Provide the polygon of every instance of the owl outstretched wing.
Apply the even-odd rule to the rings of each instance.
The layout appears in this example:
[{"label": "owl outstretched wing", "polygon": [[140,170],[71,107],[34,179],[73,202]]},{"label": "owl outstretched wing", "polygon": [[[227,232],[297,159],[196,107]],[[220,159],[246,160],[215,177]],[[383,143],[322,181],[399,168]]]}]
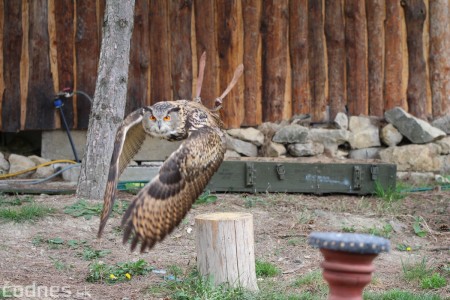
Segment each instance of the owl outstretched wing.
[{"label": "owl outstretched wing", "polygon": [[103,209],[100,219],[100,224],[98,233],[98,237],[100,237],[106,224],[108,218],[112,210],[114,204],[116,192],[116,187],[118,179],[133,157],[138,152],[144,141],[146,134],[141,123],[144,112],[148,109],[145,107],[137,110],[128,115],[123,121],[116,134],[113,153],[111,160],[110,166],[104,199]]},{"label": "owl outstretched wing", "polygon": [[140,191],[130,205],[123,217],[122,224],[124,228],[124,243],[132,238],[131,247],[133,251],[139,242],[141,242],[141,252],[148,248],[152,248],[156,242],[160,241],[178,225],[191,207],[193,203],[203,191],[210,179],[222,162],[225,150],[225,146],[217,129],[206,127],[190,132],[188,137],[180,146],[163,164],[157,176]]}]

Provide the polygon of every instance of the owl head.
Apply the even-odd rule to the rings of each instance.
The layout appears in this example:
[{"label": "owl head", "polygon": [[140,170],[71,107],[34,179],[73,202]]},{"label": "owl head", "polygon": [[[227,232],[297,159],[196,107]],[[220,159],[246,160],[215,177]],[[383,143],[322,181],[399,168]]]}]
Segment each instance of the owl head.
[{"label": "owl head", "polygon": [[185,138],[186,133],[184,127],[185,122],[182,111],[182,105],[174,101],[166,101],[164,102],[158,102],[151,106],[149,106],[144,114],[142,122],[145,131],[152,136],[170,140],[175,140]]}]

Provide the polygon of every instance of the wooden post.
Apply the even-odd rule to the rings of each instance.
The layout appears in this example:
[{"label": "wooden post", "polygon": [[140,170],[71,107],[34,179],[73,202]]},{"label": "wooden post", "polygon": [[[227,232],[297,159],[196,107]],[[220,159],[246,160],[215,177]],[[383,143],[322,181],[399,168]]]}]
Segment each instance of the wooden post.
[{"label": "wooden post", "polygon": [[255,268],[253,225],[253,218],[251,214],[247,213],[232,212],[226,213],[217,213],[205,214],[197,216],[195,220],[197,231],[196,238],[197,260],[198,271],[204,276],[211,276],[215,284],[228,283],[232,286],[237,287],[239,286],[252,291],[258,291]]}]

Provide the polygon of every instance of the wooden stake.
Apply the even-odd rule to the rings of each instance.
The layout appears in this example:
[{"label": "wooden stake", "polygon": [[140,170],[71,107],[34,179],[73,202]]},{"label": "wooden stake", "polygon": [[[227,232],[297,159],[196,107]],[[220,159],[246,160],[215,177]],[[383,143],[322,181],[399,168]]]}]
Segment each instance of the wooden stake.
[{"label": "wooden stake", "polygon": [[253,291],[258,291],[255,268],[253,225],[253,216],[248,213],[230,212],[228,213],[217,213],[205,214],[197,216],[195,220],[197,231],[196,238],[197,260],[197,266],[200,273],[204,276],[211,276],[214,284],[228,283],[234,287],[241,287]]}]

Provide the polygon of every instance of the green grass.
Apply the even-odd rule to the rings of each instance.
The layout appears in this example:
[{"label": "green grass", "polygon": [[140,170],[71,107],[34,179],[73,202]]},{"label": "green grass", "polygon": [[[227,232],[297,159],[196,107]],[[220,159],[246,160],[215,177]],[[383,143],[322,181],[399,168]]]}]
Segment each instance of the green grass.
[{"label": "green grass", "polygon": [[259,277],[273,277],[279,274],[280,272],[280,270],[274,265],[272,263],[259,260],[256,260],[255,263],[256,276]]},{"label": "green grass", "polygon": [[374,192],[375,196],[384,200],[389,203],[398,201],[399,200],[403,199],[406,195],[406,193],[402,192],[402,188],[399,184],[397,187],[392,187],[384,188],[377,180],[375,183],[375,190]]},{"label": "green grass", "polygon": [[[83,199],[82,199],[71,205],[64,208],[64,213],[68,214],[74,217],[83,217],[87,220],[90,220],[94,216],[99,216],[101,213],[103,207],[103,203],[90,203]],[[129,203],[126,201],[115,201],[112,212],[121,215],[125,212],[128,207]]]},{"label": "green grass", "polygon": [[86,276],[86,281],[91,282],[98,282],[102,283],[104,282],[112,284],[129,280],[136,276],[144,275],[150,272],[153,269],[145,260],[141,259],[135,262],[128,262],[118,263],[114,265],[106,265],[105,263],[97,261],[89,265],[89,273],[87,277]]},{"label": "green grass", "polygon": [[0,208],[0,219],[7,221],[10,221],[19,223],[29,221],[35,221],[43,218],[51,214],[55,213],[55,209],[42,204],[34,203],[24,204],[24,205],[9,207]]},{"label": "green grass", "polygon": [[295,287],[300,288],[303,292],[303,299],[325,299],[328,292],[328,286],[324,280],[322,276],[322,270],[315,270],[296,278],[292,285]]},{"label": "green grass", "polygon": [[366,233],[377,236],[386,238],[390,238],[393,231],[393,227],[390,224],[386,223],[381,228],[374,226],[363,230],[364,233]]},{"label": "green grass", "polygon": [[438,273],[433,273],[429,276],[425,276],[427,277],[422,278],[421,283],[421,288],[424,289],[438,289],[446,286],[447,284],[447,280],[442,276]]},{"label": "green grass", "polygon": [[404,291],[395,289],[384,292],[365,292],[363,298],[365,300],[444,300],[440,296],[428,293],[412,293],[408,291]]},{"label": "green grass", "polygon": [[433,268],[427,265],[427,261],[424,257],[421,261],[417,262],[410,263],[406,263],[402,262],[403,275],[406,280],[409,281],[417,282],[422,289],[438,289],[446,286],[447,282],[446,278],[440,274]]}]

